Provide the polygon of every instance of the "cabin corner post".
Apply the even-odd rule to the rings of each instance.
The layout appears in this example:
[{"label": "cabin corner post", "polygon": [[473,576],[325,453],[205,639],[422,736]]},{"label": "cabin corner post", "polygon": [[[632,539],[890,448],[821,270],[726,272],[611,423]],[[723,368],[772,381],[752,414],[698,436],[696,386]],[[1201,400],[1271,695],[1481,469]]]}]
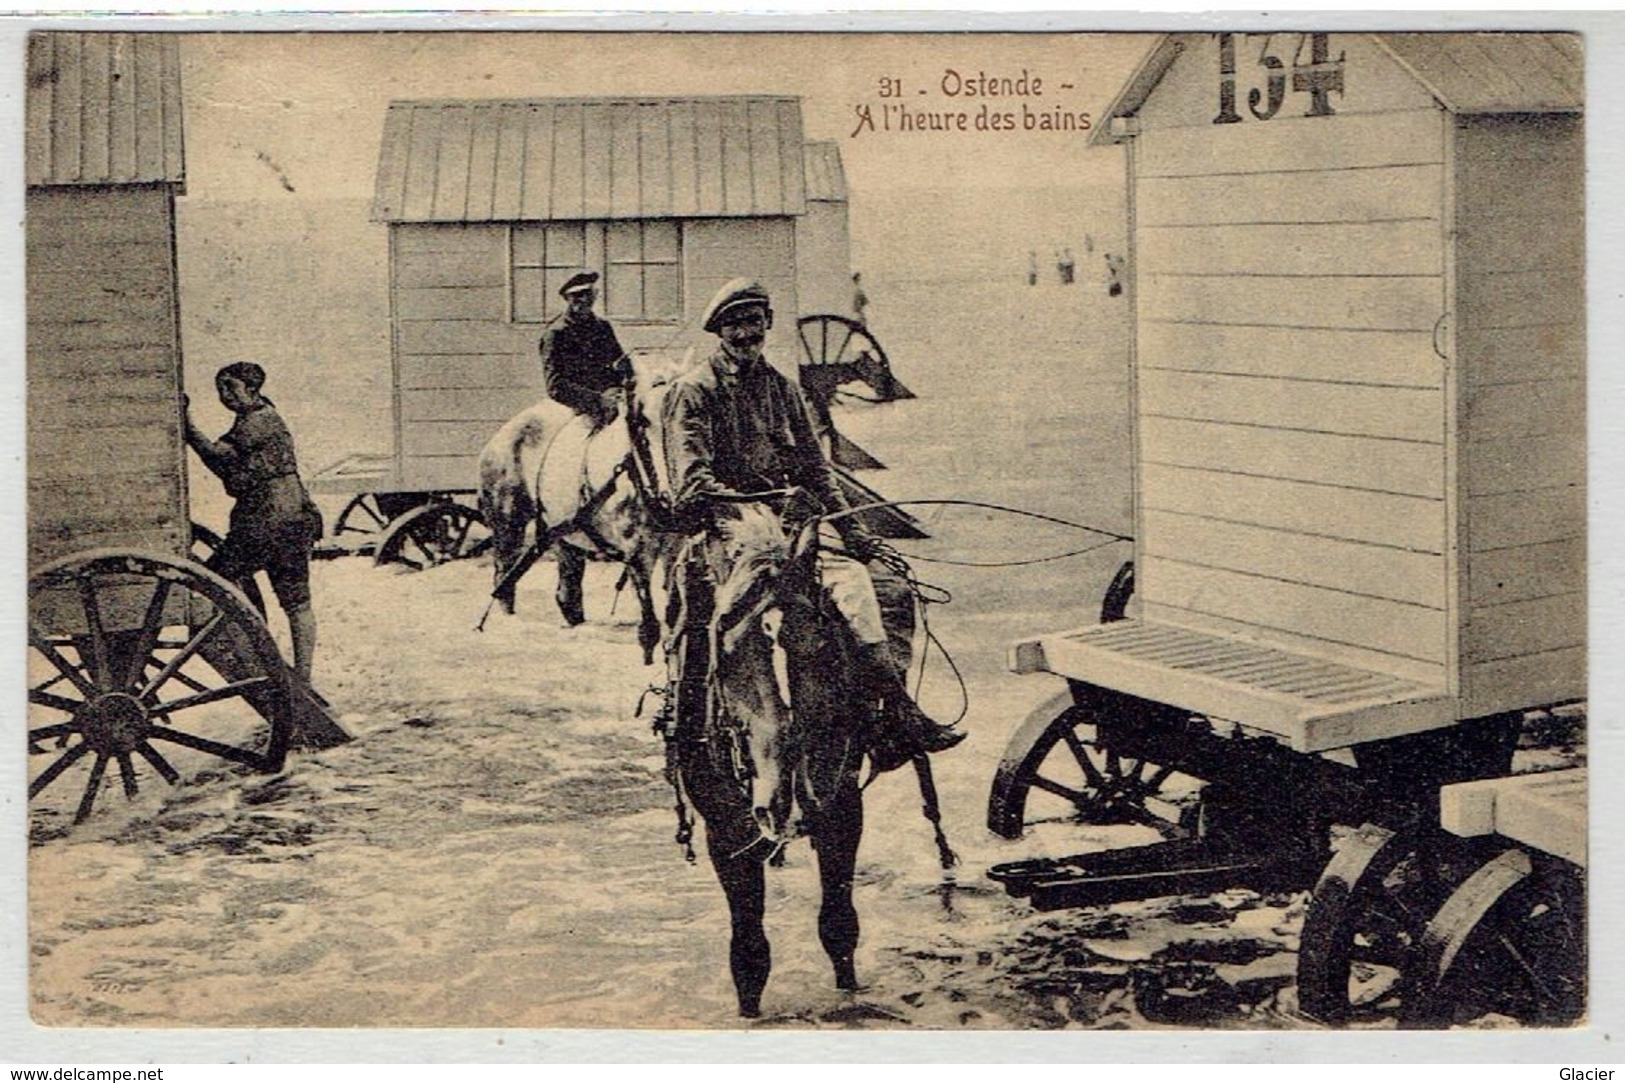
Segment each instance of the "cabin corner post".
[{"label": "cabin corner post", "polygon": [[1441,313],[1434,331],[1434,349],[1442,366],[1444,454],[1445,580],[1445,692],[1459,704],[1466,701],[1462,669],[1462,627],[1467,615],[1464,606],[1468,593],[1469,560],[1467,554],[1469,501],[1465,490],[1470,450],[1465,439],[1466,381],[1461,378],[1460,323],[1463,318],[1458,293],[1459,246],[1462,237],[1457,190],[1461,152],[1462,124],[1453,112],[1441,109],[1443,168],[1441,191],[1442,260]]},{"label": "cabin corner post", "polygon": [[389,266],[388,287],[388,312],[390,335],[391,399],[392,452],[391,457],[392,478],[399,478],[405,475],[401,357],[402,349],[398,291],[398,269],[400,265],[398,246],[399,231],[403,227],[393,222],[386,224]]},{"label": "cabin corner post", "polygon": [[176,186],[166,185],[164,189],[168,232],[169,283],[171,293],[170,304],[173,328],[172,348],[173,354],[173,374],[176,391],[177,418],[174,433],[177,461],[174,477],[176,488],[176,507],[182,510],[188,518],[181,525],[186,545],[190,544],[191,525],[187,451],[184,428],[186,412],[185,407],[185,373],[181,315],[179,301],[179,275]]},{"label": "cabin corner post", "polygon": [[1138,233],[1136,211],[1137,207],[1138,145],[1135,131],[1131,129],[1121,140],[1125,150],[1125,202],[1127,259],[1128,265],[1125,286],[1128,304],[1128,385],[1130,454],[1132,549],[1138,593],[1144,594],[1146,564],[1142,550],[1144,536],[1141,467],[1143,456],[1140,438],[1139,340],[1140,334]]}]

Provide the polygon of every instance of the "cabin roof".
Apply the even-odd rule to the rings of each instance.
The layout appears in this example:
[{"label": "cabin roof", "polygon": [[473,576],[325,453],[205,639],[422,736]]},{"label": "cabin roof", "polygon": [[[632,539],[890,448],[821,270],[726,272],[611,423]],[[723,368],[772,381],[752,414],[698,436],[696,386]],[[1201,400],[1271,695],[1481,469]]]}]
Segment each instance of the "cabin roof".
[{"label": "cabin roof", "polygon": [[[1481,32],[1435,33],[1383,33],[1367,35],[1424,87],[1446,111],[1461,114],[1579,112],[1584,108],[1584,40],[1572,33]],[[1134,116],[1181,53],[1198,34],[1164,34],[1156,41],[1107,110],[1106,122],[1096,127],[1091,143],[1118,143],[1126,134],[1111,121]]]},{"label": "cabin roof", "polygon": [[805,214],[807,183],[800,100],[794,96],[748,96],[427,101],[396,101],[386,111],[372,216],[384,222],[454,222],[783,216]]},{"label": "cabin roof", "polygon": [[178,40],[172,35],[158,33],[36,32],[28,38],[25,110],[25,176],[29,186],[165,184],[185,185]]},{"label": "cabin roof", "polygon": [[806,143],[804,149],[806,197],[807,201],[832,202],[847,202],[848,196],[844,170],[838,144],[832,141],[815,141]]},{"label": "cabin roof", "polygon": [[1480,33],[1395,33],[1374,35],[1375,41],[1425,85],[1445,109],[1458,113],[1532,113],[1581,111],[1584,101],[1584,44],[1579,34],[1484,32]]}]

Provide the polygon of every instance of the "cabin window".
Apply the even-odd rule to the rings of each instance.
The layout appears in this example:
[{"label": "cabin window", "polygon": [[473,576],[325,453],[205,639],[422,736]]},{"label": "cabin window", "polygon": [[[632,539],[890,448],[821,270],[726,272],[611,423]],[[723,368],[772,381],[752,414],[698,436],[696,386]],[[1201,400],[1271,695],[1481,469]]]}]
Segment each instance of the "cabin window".
[{"label": "cabin window", "polygon": [[683,318],[679,222],[669,220],[634,221],[515,223],[510,229],[512,317],[515,322],[545,322],[562,313],[566,306],[558,291],[571,275],[585,268],[601,268],[601,310],[610,318],[629,321],[677,323]]},{"label": "cabin window", "polygon": [[604,295],[605,313],[612,318],[653,322],[676,322],[682,317],[678,223],[670,220],[634,220],[607,222],[605,241],[606,269]]},{"label": "cabin window", "polygon": [[560,314],[566,306],[558,291],[570,277],[586,265],[587,224],[580,222],[519,223],[511,227],[512,299],[513,320],[517,322],[542,322]]}]

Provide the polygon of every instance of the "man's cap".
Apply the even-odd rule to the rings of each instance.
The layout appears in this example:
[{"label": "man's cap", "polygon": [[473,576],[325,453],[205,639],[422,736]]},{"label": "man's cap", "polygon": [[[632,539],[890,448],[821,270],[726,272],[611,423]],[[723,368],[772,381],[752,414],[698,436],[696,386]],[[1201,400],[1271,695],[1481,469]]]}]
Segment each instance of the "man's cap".
[{"label": "man's cap", "polygon": [[601,276],[596,272],[586,271],[574,275],[565,282],[559,291],[560,295],[566,297],[574,293],[593,288]]},{"label": "man's cap", "polygon": [[737,278],[725,284],[712,299],[703,315],[703,331],[716,334],[724,324],[729,314],[750,306],[759,306],[767,309],[771,313],[769,294],[761,284],[753,280]]}]

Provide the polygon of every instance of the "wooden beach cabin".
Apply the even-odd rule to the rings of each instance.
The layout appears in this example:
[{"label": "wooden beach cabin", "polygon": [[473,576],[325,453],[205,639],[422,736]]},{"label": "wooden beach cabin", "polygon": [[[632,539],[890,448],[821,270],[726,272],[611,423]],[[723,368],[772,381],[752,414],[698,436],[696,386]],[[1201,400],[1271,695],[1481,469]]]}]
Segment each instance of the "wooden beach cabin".
[{"label": "wooden beach cabin", "polygon": [[27,49],[25,197],[29,561],[32,568],[76,550],[115,546],[183,555],[190,535],[180,400],[182,376],[175,242],[175,201],[185,187],[179,57],[176,38],[160,34],[52,32],[31,34]]},{"label": "wooden beach cabin", "polygon": [[185,189],[178,38],[162,34],[51,32],[28,37],[25,130],[25,217],[29,566],[29,795],[41,831],[84,820],[116,776],[126,796],[135,796],[148,769],[172,785],[192,771],[196,753],[269,772],[279,769],[290,742],[320,748],[349,739],[320,697],[287,669],[266,626],[247,598],[191,560],[176,248],[176,199]]},{"label": "wooden beach cabin", "polygon": [[805,144],[806,212],[795,219],[797,301],[800,315],[827,313],[852,315],[853,284],[850,277],[851,259],[847,186],[838,143],[831,141],[815,141]]},{"label": "wooden beach cabin", "polygon": [[1179,34],[1162,37],[1108,111],[1093,140],[1126,145],[1132,255],[1135,523],[1139,619],[1045,637],[1017,646],[1015,663],[1274,732],[1303,752],[1346,746],[1584,696],[1586,687],[1583,64],[1579,37],[1553,34],[1329,34]]},{"label": "wooden beach cabin", "polygon": [[799,98],[762,96],[395,102],[387,109],[372,216],[389,226],[391,319],[395,404],[395,475],[375,489],[455,490],[472,488],[478,451],[498,425],[544,395],[537,344],[547,322],[563,310],[557,288],[582,266],[602,271],[600,306],[628,350],[677,358],[690,347],[709,351],[716,341],[699,329],[699,315],[718,287],[735,276],[756,277],[771,291],[777,318],[767,346],[792,377],[802,350],[795,329],[803,290],[844,310],[850,301],[844,182],[835,146],[804,142]]}]

